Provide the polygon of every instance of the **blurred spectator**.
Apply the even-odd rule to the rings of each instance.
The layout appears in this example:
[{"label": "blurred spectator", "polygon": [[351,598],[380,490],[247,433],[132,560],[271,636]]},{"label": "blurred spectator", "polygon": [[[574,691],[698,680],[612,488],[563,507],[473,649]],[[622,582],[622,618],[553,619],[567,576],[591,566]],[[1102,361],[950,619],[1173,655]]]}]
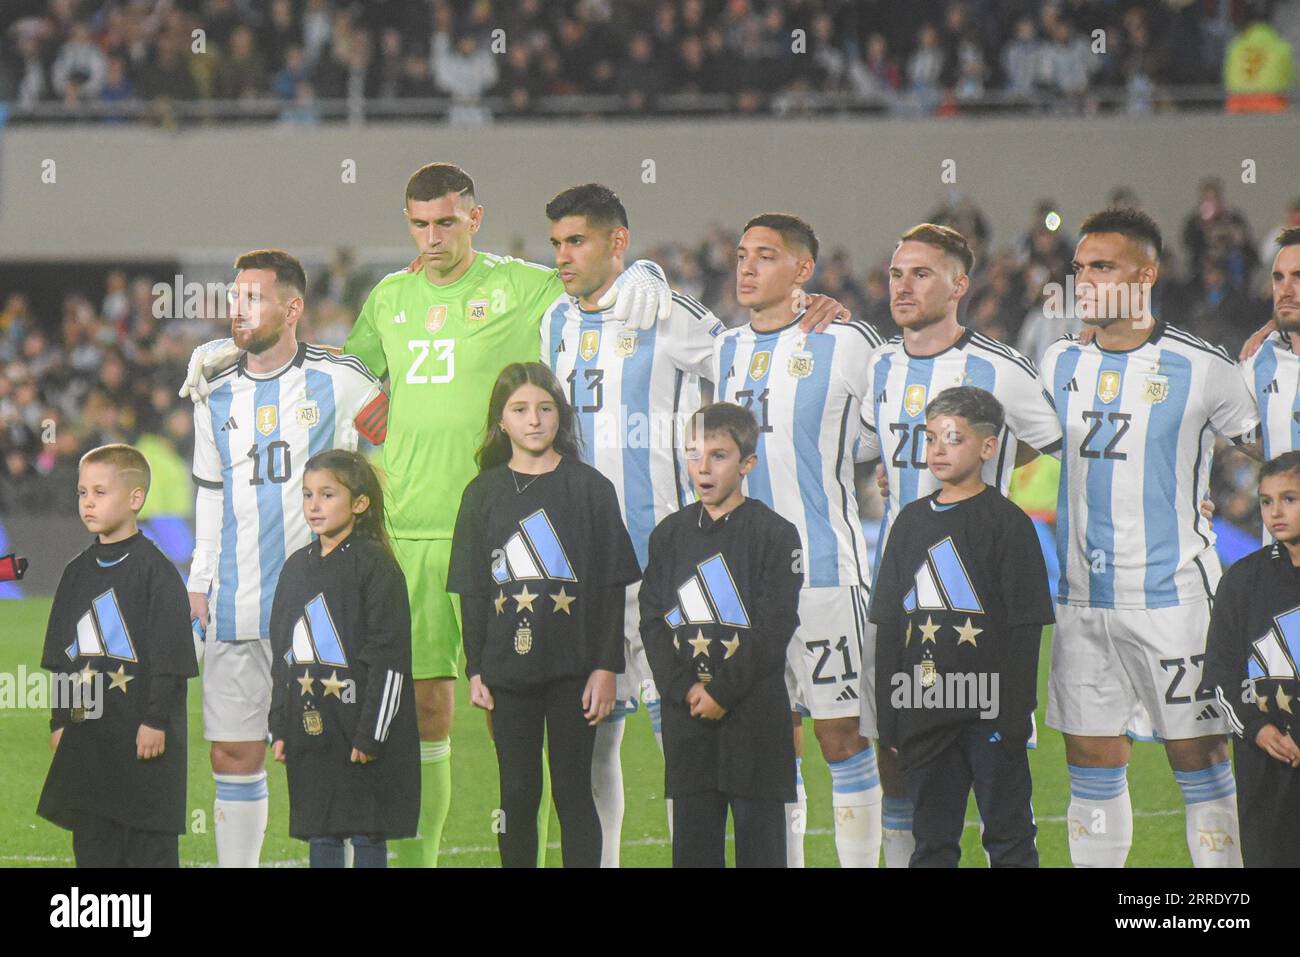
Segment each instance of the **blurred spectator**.
[{"label": "blurred spectator", "polygon": [[1196,270],[1190,278],[1199,282],[1203,277],[1202,267],[1209,261],[1216,261],[1224,267],[1229,282],[1237,289],[1248,289],[1251,273],[1259,261],[1244,212],[1227,207],[1221,181],[1209,177],[1200,184],[1200,201],[1197,208],[1186,219],[1183,232],[1183,243],[1189,262],[1196,264]]},{"label": "blurred spectator", "polygon": [[264,62],[256,49],[253,31],[248,26],[240,25],[231,31],[228,52],[221,61],[214,76],[214,92],[218,98],[231,100],[256,97],[268,89],[268,82]]},{"label": "blurred spectator", "polygon": [[901,75],[897,66],[888,55],[887,40],[882,33],[873,33],[867,38],[865,58],[850,63],[848,76],[851,88],[855,95],[862,99],[884,99],[889,102],[901,84]]},{"label": "blurred spectator", "polygon": [[490,124],[492,120],[491,113],[482,103],[482,97],[497,83],[498,75],[495,55],[485,46],[480,47],[479,39],[474,34],[466,34],[458,38],[453,50],[450,35],[441,31],[434,34],[431,55],[432,72],[435,83],[444,92],[452,96],[453,104],[447,121],[453,125],[478,126]]},{"label": "blurred spectator", "polygon": [[56,95],[65,96],[70,87],[78,90],[81,95],[93,99],[98,97],[106,81],[107,69],[107,59],[104,53],[92,40],[89,26],[82,21],[73,25],[71,35],[61,48],[51,68],[51,82]]},{"label": "blurred spectator", "polygon": [[1041,62],[1045,54],[1043,46],[1037,35],[1033,19],[1027,16],[1016,20],[1014,39],[1003,48],[1001,60],[1002,69],[1006,80],[1006,91],[1017,96],[1027,96],[1033,94],[1036,81],[1043,67]]}]

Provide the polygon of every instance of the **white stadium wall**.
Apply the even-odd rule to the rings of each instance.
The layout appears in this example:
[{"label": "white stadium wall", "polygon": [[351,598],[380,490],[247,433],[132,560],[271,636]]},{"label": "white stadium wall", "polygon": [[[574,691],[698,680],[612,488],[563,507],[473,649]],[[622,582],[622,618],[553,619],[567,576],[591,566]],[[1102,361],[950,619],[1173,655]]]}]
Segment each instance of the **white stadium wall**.
[{"label": "white stadium wall", "polygon": [[[1024,230],[1036,199],[1054,197],[1069,231],[1119,184],[1131,186],[1175,243],[1203,175],[1218,175],[1226,182],[1229,202],[1244,209],[1257,232],[1279,223],[1286,202],[1300,193],[1300,114],[1275,117],[1206,115],[982,120],[737,120],[515,124],[472,130],[414,123],[363,127],[217,127],[178,133],[131,127],[9,128],[0,133],[0,261],[183,259],[191,252],[278,245],[303,254],[342,245],[401,254],[406,239],[399,208],[405,179],[418,165],[435,160],[456,161],[475,177],[487,214],[479,246],[503,251],[518,236],[531,257],[547,257],[543,205],[556,191],[579,182],[602,181],[621,194],[632,218],[634,249],[678,237],[698,240],[713,221],[738,226],[752,213],[772,209],[796,211],[814,223],[825,245],[846,245],[856,256],[880,255],[892,237],[931,211],[950,187],[940,180],[949,159],[958,190],[970,195],[989,217],[996,243],[1010,243]],[[1253,161],[1253,183],[1242,183],[1244,162]],[[344,182],[346,161],[355,163],[355,182]],[[642,182],[647,161],[653,161],[653,182]],[[54,183],[41,181],[53,159]]]}]

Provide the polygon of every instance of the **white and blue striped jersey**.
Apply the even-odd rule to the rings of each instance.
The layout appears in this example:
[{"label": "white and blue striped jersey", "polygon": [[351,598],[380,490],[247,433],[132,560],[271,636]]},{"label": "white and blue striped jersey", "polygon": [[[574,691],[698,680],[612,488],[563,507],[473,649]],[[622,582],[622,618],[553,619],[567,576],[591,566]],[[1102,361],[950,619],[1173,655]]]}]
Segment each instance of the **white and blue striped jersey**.
[{"label": "white and blue striped jersey", "polygon": [[693,499],[683,453],[684,425],[701,404],[701,380],[711,375],[714,339],[724,329],[722,322],[694,298],[674,292],[671,314],[648,330],[631,331],[607,312],[586,312],[568,295],[557,298],[544,315],[541,327],[542,360],[550,367],[565,388],[583,440],[583,460],[601,472],[616,488],[619,504],[641,566],[647,565],[649,537],[657,523]]},{"label": "white and blue striped jersey", "polygon": [[1005,425],[998,437],[998,454],[983,467],[983,481],[1007,495],[1020,442],[1049,455],[1060,450],[1062,432],[1056,411],[1032,362],[1016,350],[969,328],[952,346],[930,357],[910,357],[900,336],[893,339],[873,356],[868,383],[869,400],[863,403],[864,436],[857,459],[864,462],[879,457],[887,472],[889,493],[873,563],[873,574],[879,567],[890,527],[903,506],[938,489],[940,484],[926,466],[926,405],[946,389],[968,385],[990,391],[1004,407]]},{"label": "white and blue striped jersey", "polygon": [[301,342],[295,358],[280,371],[263,375],[248,372],[245,358],[211,378],[212,390],[205,403],[195,405],[194,481],[200,486],[221,491],[222,503],[219,538],[215,555],[196,552],[187,589],[202,593],[210,587],[208,640],[238,641],[268,638],[272,603],[282,565],[287,557],[313,540],[303,512],[302,471],[310,456],[331,448],[356,450],[358,435],[354,419],[380,390],[379,383],[360,360]]},{"label": "white and blue striped jersey", "polygon": [[797,319],[781,329],[759,333],[748,324],[720,334],[715,346],[718,399],[748,407],[759,421],[758,463],[745,480],[745,494],[761,501],[798,527],[803,548],[805,587],[845,587],[869,583],[869,561],[859,515],[854,479],[854,453],[862,433],[861,406],[866,397],[870,358],[884,341],[870,325],[860,321],[831,324],[824,333],[802,334]]},{"label": "white and blue striped jersey", "polygon": [[1051,391],[1064,435],[1056,533],[1058,556],[1062,571],[1057,600],[1070,606],[1152,610],[1211,599],[1221,574],[1211,524],[1198,509],[1207,493],[1216,432],[1235,441],[1258,423],[1253,401],[1227,352],[1181,330],[1158,321],[1147,342],[1127,352],[1108,351],[1068,336],[1051,345],[1043,357],[1042,378]]},{"label": "white and blue striped jersey", "polygon": [[1276,331],[1267,338],[1255,354],[1241,363],[1239,367],[1255,401],[1260,421],[1260,433],[1265,461],[1282,454],[1300,449],[1300,357],[1291,350],[1291,338],[1285,333]]}]

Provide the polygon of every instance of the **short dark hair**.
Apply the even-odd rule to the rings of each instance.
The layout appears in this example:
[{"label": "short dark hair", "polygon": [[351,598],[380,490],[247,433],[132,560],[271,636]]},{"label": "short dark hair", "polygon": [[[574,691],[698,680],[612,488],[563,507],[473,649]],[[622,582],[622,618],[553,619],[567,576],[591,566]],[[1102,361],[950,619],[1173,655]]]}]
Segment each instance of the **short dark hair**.
[{"label": "short dark hair", "polygon": [[93,464],[107,464],[113,466],[119,474],[127,472],[138,473],[139,477],[133,484],[131,479],[123,478],[130,489],[142,488],[147,495],[151,482],[151,469],[145,456],[135,447],[121,442],[97,447],[85,453],[80,460],[78,468]]},{"label": "short dark hair", "polygon": [[568,188],[555,196],[546,206],[546,216],[553,222],[568,216],[580,215],[586,217],[590,225],[611,229],[621,226],[628,227],[628,220],[625,208],[617,195],[607,187],[593,182]]},{"label": "short dark hair", "polygon": [[782,213],[763,213],[752,218],[744,225],[744,232],[758,226],[772,229],[780,234],[784,243],[788,246],[794,244],[800,245],[808,250],[814,262],[818,259],[819,244],[816,235],[811,225],[797,215]]},{"label": "short dark hair", "polygon": [[426,201],[437,199],[449,193],[455,193],[465,196],[473,203],[475,196],[474,182],[462,168],[449,163],[430,163],[420,168],[409,178],[405,192],[405,200]]},{"label": "short dark hair", "polygon": [[1296,473],[1300,476],[1300,452],[1290,451],[1281,454],[1271,459],[1262,466],[1259,473],[1259,481],[1261,482],[1268,477],[1290,473]]},{"label": "short dark hair", "polygon": [[300,296],[304,296],[307,288],[306,273],[300,261],[290,253],[279,249],[262,249],[244,253],[235,260],[234,267],[237,271],[248,269],[268,269],[274,272],[278,283],[292,288]]},{"label": "short dark hair", "polygon": [[983,389],[969,386],[961,386],[947,389],[939,393],[928,405],[925,412],[927,420],[942,416],[961,416],[976,430],[988,435],[999,435],[1005,420],[1003,406],[993,394]]},{"label": "short dark hair", "polygon": [[964,273],[969,275],[973,269],[975,258],[967,240],[961,233],[951,227],[930,223],[923,223],[909,229],[900,237],[899,242],[910,241],[923,243],[941,249],[944,253],[960,262]]},{"label": "short dark hair", "polygon": [[1295,226],[1281,230],[1275,241],[1279,249],[1295,245],[1300,245],[1300,226]]},{"label": "short dark hair", "polygon": [[737,404],[726,402],[715,402],[701,407],[693,416],[694,425],[701,435],[724,433],[730,436],[739,449],[742,461],[755,453],[758,439],[758,424],[752,412]]},{"label": "short dark hair", "polygon": [[1122,235],[1133,241],[1153,246],[1157,259],[1162,254],[1163,248],[1162,234],[1158,225],[1150,215],[1138,209],[1123,207],[1113,207],[1094,213],[1085,219],[1080,228],[1080,235],[1099,233],[1114,233]]}]

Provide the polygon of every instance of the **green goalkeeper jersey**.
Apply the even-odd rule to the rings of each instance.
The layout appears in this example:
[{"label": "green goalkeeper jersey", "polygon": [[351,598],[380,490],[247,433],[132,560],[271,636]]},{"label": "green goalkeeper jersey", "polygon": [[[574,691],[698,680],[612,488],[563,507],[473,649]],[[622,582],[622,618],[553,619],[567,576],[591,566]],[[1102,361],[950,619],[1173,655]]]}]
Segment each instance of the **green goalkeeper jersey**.
[{"label": "green goalkeeper jersey", "polygon": [[544,310],[565,290],[554,268],[479,251],[467,272],[450,285],[436,286],[422,272],[396,272],[382,279],[371,292],[346,342],[345,351],[360,358],[377,377],[390,376],[390,404],[387,437],[382,447],[381,463],[387,477],[385,505],[391,534],[398,538],[451,539],[463,490],[478,471],[473,457],[482,439],[491,390],[502,369],[510,363],[540,360],[540,325]]}]

